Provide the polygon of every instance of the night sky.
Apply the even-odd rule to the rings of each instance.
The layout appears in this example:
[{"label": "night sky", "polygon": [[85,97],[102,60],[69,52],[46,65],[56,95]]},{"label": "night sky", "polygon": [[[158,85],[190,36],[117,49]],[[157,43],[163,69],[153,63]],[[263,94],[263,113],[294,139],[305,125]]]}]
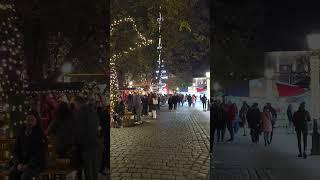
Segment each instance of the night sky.
[{"label": "night sky", "polygon": [[264,22],[264,41],[265,51],[282,50],[307,50],[306,37],[307,34],[313,32],[320,32],[320,12],[319,8],[320,2],[316,1],[285,1],[281,0],[277,1],[273,0],[268,0],[264,5],[265,9]]}]

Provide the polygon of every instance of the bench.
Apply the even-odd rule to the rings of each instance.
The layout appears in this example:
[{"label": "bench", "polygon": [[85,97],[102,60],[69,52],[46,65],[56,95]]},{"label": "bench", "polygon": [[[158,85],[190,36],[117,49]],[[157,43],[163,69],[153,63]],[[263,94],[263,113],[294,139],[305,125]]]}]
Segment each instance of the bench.
[{"label": "bench", "polygon": [[[51,138],[48,138],[49,143],[48,144],[48,154],[49,164],[47,168],[42,172],[40,174],[38,177],[34,178],[36,180],[66,180],[67,176],[77,169],[71,167],[69,159],[61,159],[57,158],[55,152],[54,148],[55,140]],[[9,152],[11,152],[13,146],[15,141],[15,139],[0,139],[1,146],[0,149],[0,164],[4,164],[9,161],[12,157]],[[9,172],[5,171],[0,171],[0,180],[10,179],[9,178]]]}]

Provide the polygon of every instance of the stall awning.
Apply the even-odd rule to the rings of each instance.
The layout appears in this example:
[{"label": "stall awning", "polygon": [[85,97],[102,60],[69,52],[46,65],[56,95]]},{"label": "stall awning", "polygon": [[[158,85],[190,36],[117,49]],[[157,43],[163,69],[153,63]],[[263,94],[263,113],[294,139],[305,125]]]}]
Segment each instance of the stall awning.
[{"label": "stall awning", "polygon": [[300,86],[291,85],[287,84],[279,83],[275,83],[277,84],[277,88],[279,96],[281,97],[298,96],[304,93],[305,93],[305,88],[304,88]]}]

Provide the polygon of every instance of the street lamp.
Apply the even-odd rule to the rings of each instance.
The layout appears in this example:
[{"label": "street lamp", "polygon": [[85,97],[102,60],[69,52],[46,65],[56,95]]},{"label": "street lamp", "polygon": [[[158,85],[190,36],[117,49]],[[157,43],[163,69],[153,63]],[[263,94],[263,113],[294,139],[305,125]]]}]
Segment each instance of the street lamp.
[{"label": "street lamp", "polygon": [[320,135],[318,131],[319,117],[319,113],[318,102],[320,99],[320,87],[319,68],[320,64],[319,61],[320,39],[320,34],[311,34],[307,36],[307,41],[309,48],[312,52],[311,53],[310,61],[311,73],[311,78],[310,87],[311,91],[310,104],[311,117],[313,121],[312,146],[311,153],[311,155],[320,155]]}]

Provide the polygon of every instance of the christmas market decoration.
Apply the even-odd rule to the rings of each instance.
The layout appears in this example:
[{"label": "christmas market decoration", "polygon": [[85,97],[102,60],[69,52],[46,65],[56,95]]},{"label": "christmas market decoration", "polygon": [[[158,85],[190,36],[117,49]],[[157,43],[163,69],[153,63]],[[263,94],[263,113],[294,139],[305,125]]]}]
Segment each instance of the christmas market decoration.
[{"label": "christmas market decoration", "polygon": [[0,102],[2,103],[1,112],[1,116],[0,123],[3,129],[6,136],[13,137],[16,133],[17,128],[23,124],[25,116],[31,109],[27,97],[30,92],[26,90],[28,86],[25,63],[23,53],[23,39],[22,34],[20,31],[20,26],[16,12],[15,6],[13,0],[8,0],[1,3],[0,6],[0,17],[1,21],[0,28],[0,56],[1,60],[0,73]]},{"label": "christmas market decoration", "polygon": [[[129,47],[128,50],[124,51],[121,53],[117,54],[113,54],[110,58],[110,104],[112,108],[117,99],[117,90],[119,89],[119,85],[118,81],[116,64],[118,59],[122,57],[122,56],[134,51],[138,48],[145,46],[151,45],[153,42],[153,40],[148,39],[139,32],[136,24],[133,18],[132,17],[128,17],[122,19],[113,21],[112,25],[111,23],[110,33],[111,39],[113,35],[113,34],[116,29],[116,27],[123,23],[131,23],[134,30],[137,33],[139,41],[135,43],[136,47]],[[110,46],[113,46],[112,42]]]}]

